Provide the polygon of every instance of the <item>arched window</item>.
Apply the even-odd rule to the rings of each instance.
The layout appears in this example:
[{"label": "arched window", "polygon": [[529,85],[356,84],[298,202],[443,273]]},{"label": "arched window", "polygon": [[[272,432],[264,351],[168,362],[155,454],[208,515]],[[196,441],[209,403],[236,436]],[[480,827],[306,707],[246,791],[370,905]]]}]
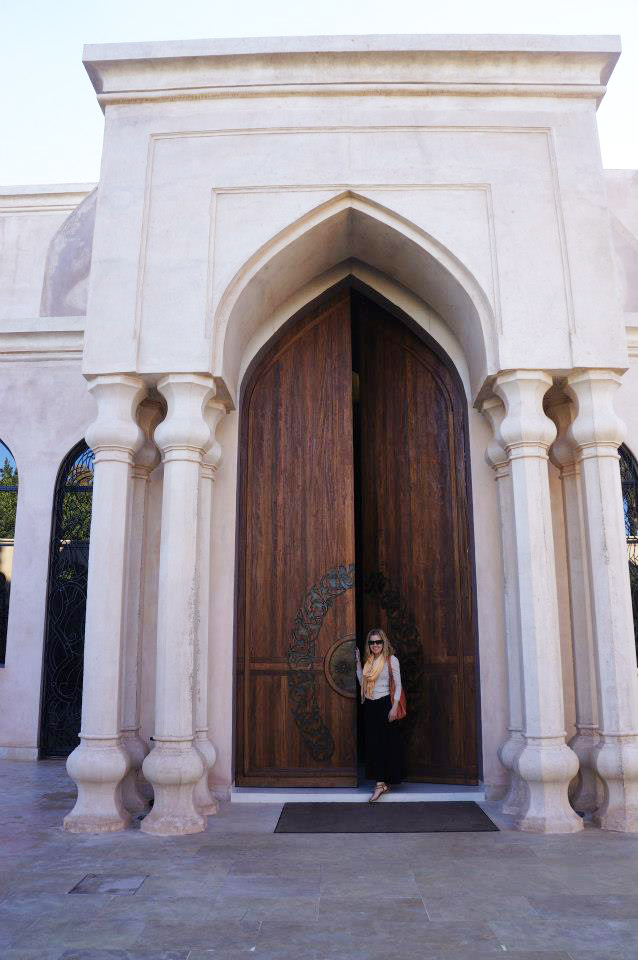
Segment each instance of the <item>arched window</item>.
[{"label": "arched window", "polygon": [[638,464],[628,448],[623,445],[619,448],[621,478],[625,527],[627,542],[630,579],[634,626],[634,634],[638,651]]},{"label": "arched window", "polygon": [[66,756],[77,746],[81,715],[84,636],[93,476],[93,453],[82,440],[66,457],[59,471],[55,494],[49,569],[40,745],[41,756]]},{"label": "arched window", "polygon": [[5,661],[10,593],[13,559],[18,486],[18,473],[15,460],[7,446],[0,440],[0,666],[4,665]]}]

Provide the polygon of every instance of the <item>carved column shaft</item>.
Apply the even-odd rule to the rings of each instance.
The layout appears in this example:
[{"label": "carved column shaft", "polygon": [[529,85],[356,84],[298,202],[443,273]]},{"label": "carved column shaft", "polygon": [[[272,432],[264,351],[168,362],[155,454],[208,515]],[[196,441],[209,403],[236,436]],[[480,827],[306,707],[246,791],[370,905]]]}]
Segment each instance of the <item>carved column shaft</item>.
[{"label": "carved column shaft", "polygon": [[85,634],[81,743],[68,758],[67,770],[78,786],[78,799],[64,822],[65,829],[75,832],[106,832],[122,829],[130,818],[121,801],[120,785],[129,768],[129,758],[121,743],[120,730],[121,686],[128,544],[130,516],[131,472],[133,457],[143,440],[135,418],[135,411],[145,388],[142,380],[132,375],[98,376],[88,385],[98,404],[97,418],[87,432],[86,439],[95,456]]},{"label": "carved column shaft", "polygon": [[521,684],[521,662],[517,564],[511,471],[507,452],[501,442],[499,428],[505,414],[505,408],[500,398],[494,397],[484,403],[482,410],[490,422],[494,434],[486,452],[486,460],[494,470],[498,496],[503,584],[503,597],[508,695],[508,737],[500,747],[499,756],[504,767],[510,772],[510,782],[508,792],[503,800],[501,810],[507,815],[518,817],[522,814],[526,800],[526,785],[518,773],[517,762],[524,745],[523,733],[523,710]]},{"label": "carved column shaft", "polygon": [[225,411],[222,405],[211,401],[205,409],[204,415],[210,431],[210,438],[203,457],[200,479],[200,502],[198,532],[198,551],[200,606],[199,626],[195,660],[195,746],[200,754],[204,767],[204,773],[196,785],[194,795],[196,803],[201,812],[207,815],[217,814],[218,803],[210,791],[208,778],[216,760],[216,751],[209,737],[208,706],[209,643],[210,585],[212,545],[211,541],[212,503],[215,476],[221,460],[221,448],[215,437],[217,426]]},{"label": "carved column shaft", "polygon": [[605,800],[594,816],[603,828],[624,831],[638,831],[638,684],[622,495],[619,466],[618,448],[624,437],[624,425],[614,411],[613,396],[619,385],[619,377],[611,371],[586,370],[571,374],[567,381],[567,391],[576,403],[577,413],[571,428],[572,436],[579,449],[586,525],[594,640],[598,685],[598,709],[600,728],[600,741],[595,758],[596,768],[605,785]]},{"label": "carved column shaft", "polygon": [[519,829],[535,832],[573,832],[582,829],[582,822],[570,807],[567,793],[568,785],[578,768],[577,758],[565,743],[563,695],[554,546],[549,487],[547,450],[555,436],[555,427],[543,412],[542,399],[553,381],[545,372],[520,370],[501,374],[496,378],[495,391],[505,403],[506,415],[500,426],[500,438],[508,453],[512,478],[512,498],[516,548],[525,745],[517,760],[518,772],[527,785],[526,807],[517,823]]},{"label": "carved column shaft", "polygon": [[126,615],[123,664],[122,743],[128,754],[130,767],[122,784],[122,799],[125,806],[131,813],[137,813],[147,808],[147,799],[144,794],[141,770],[144,759],[148,752],[146,744],[140,736],[140,705],[141,657],[143,614],[143,558],[146,524],[146,508],[148,481],[150,474],[159,462],[159,452],[153,440],[153,433],[162,416],[162,408],[158,401],[145,400],[138,409],[137,419],[143,436],[143,443],[136,455],[132,473],[132,486],[126,605]]},{"label": "carved column shaft", "polygon": [[579,758],[579,773],[571,797],[572,804],[577,811],[591,814],[599,805],[602,795],[602,785],[595,769],[594,758],[599,739],[598,728],[597,691],[591,606],[584,520],[578,448],[569,434],[572,416],[571,403],[564,397],[551,405],[548,412],[557,426],[558,436],[550,450],[550,458],[560,471],[566,539],[572,648],[575,690],[576,735],[568,743]]},{"label": "carved column shaft", "polygon": [[200,492],[200,465],[211,433],[202,413],[214,391],[212,378],[200,375],[172,374],[159,381],[158,388],[168,402],[167,418],[156,428],[155,439],[163,454],[164,462],[157,629],[155,724],[155,746],[143,763],[144,776],[153,784],[155,799],[152,811],[142,822],[142,831],[163,835],[199,832],[205,828],[205,819],[195,805],[193,794],[195,784],[201,779],[204,768],[199,752],[194,748],[194,706],[193,697],[196,645],[199,636],[200,592],[197,539]]}]

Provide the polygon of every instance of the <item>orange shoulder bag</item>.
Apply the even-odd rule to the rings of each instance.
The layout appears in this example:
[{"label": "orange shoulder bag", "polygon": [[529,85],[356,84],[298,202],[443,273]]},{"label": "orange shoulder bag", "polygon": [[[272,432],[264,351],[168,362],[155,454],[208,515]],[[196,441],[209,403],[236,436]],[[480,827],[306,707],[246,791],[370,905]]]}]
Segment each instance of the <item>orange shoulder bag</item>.
[{"label": "orange shoulder bag", "polygon": [[[396,719],[399,720],[404,718],[407,713],[407,703],[404,689],[402,684],[400,697],[396,705],[397,709]],[[391,701],[394,706],[394,698],[395,684],[391,662],[391,658],[388,658],[389,683]]]}]

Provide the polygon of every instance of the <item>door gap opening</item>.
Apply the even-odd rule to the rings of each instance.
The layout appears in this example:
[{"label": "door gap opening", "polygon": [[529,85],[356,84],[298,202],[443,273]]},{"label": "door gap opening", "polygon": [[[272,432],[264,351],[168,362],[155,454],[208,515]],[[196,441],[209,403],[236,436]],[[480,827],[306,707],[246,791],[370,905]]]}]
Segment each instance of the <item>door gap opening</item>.
[{"label": "door gap opening", "polygon": [[[368,386],[361,381],[360,346],[360,318],[356,306],[355,297],[351,295],[351,345],[352,367],[352,425],[353,447],[354,503],[355,587],[355,610],[356,640],[363,664],[365,641],[363,614],[363,581],[364,563],[361,532],[362,518],[362,505],[361,501],[362,489],[361,429],[360,406],[361,390]],[[360,784],[365,778],[363,723],[363,711],[358,683],[356,689],[356,751],[357,783]]]}]

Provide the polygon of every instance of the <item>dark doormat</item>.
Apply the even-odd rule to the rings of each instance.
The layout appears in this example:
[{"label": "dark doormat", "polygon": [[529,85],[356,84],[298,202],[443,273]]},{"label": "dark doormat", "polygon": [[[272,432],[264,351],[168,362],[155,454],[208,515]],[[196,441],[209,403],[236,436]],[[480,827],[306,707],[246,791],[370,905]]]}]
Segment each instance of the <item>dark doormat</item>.
[{"label": "dark doormat", "polygon": [[396,802],[386,803],[382,801],[375,804],[355,802],[349,803],[334,802],[318,803],[305,803],[297,802],[285,803],[274,832],[285,833],[411,833],[434,832],[472,832],[495,831],[499,829],[474,801],[443,802]]}]

